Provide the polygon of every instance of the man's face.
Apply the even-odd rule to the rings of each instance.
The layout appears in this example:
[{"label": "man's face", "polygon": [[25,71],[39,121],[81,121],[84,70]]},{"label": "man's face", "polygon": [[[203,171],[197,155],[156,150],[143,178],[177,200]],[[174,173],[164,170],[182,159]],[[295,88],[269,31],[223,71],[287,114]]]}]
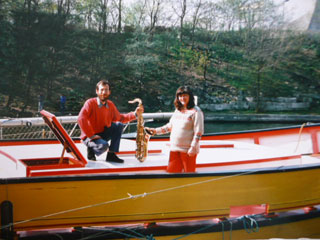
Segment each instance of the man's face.
[{"label": "man's face", "polygon": [[111,93],[110,88],[109,90],[109,85],[101,85],[100,83],[98,90],[97,88],[96,93],[99,98],[101,102],[105,103],[110,95]]}]

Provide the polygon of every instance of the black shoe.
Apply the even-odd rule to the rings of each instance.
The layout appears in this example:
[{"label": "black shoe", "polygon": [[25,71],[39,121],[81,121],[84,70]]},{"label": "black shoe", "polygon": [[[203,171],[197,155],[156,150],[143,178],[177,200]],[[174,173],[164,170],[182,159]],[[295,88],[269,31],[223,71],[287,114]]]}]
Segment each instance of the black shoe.
[{"label": "black shoe", "polygon": [[96,161],[95,152],[94,154],[93,148],[89,147],[87,149],[87,159],[91,160]]},{"label": "black shoe", "polygon": [[108,152],[107,156],[106,161],[111,162],[120,163],[124,163],[124,160],[120,159],[114,152]]}]

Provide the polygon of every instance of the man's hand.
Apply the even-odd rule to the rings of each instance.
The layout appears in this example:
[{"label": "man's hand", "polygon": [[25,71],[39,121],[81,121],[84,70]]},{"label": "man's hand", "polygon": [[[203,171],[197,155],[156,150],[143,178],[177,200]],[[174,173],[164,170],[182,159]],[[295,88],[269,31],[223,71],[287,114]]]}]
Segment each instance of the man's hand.
[{"label": "man's hand", "polygon": [[100,139],[102,138],[98,135],[92,135],[94,136],[90,137],[90,141],[98,139]]},{"label": "man's hand", "polygon": [[134,112],[136,116],[140,116],[144,111],[144,107],[142,106],[138,106],[135,110],[135,112]]}]

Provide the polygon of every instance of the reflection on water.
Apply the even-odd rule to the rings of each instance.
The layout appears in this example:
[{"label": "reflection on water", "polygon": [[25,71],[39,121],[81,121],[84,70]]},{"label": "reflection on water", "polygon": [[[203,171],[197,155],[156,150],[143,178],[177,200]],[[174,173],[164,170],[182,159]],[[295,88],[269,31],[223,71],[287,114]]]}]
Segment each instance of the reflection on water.
[{"label": "reflection on water", "polygon": [[206,122],[205,125],[205,133],[214,133],[227,132],[242,131],[249,130],[264,129],[282,127],[297,125],[298,124],[286,123],[263,123],[235,122]]}]

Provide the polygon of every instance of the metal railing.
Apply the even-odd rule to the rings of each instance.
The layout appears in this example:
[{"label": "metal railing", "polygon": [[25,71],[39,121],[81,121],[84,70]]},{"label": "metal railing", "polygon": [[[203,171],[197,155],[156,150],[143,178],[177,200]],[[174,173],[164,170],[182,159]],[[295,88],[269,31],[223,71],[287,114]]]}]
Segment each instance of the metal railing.
[{"label": "metal railing", "polygon": [[[11,139],[13,140],[18,139],[38,139],[42,138],[46,139],[51,138],[56,138],[51,130],[45,123],[42,118],[18,118],[16,119],[0,119],[0,140],[4,140]],[[69,117],[57,117],[62,125],[69,134],[72,132],[71,138],[72,137],[76,137],[80,136],[80,130],[77,126],[77,116],[73,117],[67,116]]]},{"label": "metal railing", "polygon": [[[33,139],[45,139],[56,138],[51,130],[45,123],[41,117],[37,117],[35,118],[20,118],[4,119],[0,119],[0,140],[4,140]],[[77,116],[62,116],[57,118],[64,128],[70,135],[72,138],[76,138],[80,136],[80,129],[77,123]],[[167,119],[171,117],[172,113],[144,113],[143,116],[146,122],[151,121],[154,119]],[[131,123],[126,126],[124,130],[128,133],[136,131],[136,123]]]}]

